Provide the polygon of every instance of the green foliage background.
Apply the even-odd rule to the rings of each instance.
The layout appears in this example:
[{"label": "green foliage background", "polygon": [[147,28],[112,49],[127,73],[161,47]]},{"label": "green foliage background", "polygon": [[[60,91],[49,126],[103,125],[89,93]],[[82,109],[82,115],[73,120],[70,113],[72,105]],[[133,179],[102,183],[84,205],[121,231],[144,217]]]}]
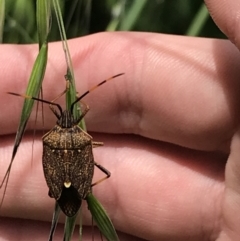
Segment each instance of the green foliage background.
[{"label": "green foliage background", "polygon": [[[129,31],[138,31],[157,32],[182,35],[192,35],[217,38],[226,38],[217,27],[209,16],[202,0],[110,0],[60,0],[65,25],[68,38],[99,32],[106,31],[124,30]],[[3,42],[8,43],[28,43],[37,42],[36,21],[36,5],[35,1],[29,0],[7,0],[5,8],[5,19],[3,31]],[[58,28],[56,23],[56,19],[52,18],[52,28],[50,37],[50,41],[60,40]]]}]

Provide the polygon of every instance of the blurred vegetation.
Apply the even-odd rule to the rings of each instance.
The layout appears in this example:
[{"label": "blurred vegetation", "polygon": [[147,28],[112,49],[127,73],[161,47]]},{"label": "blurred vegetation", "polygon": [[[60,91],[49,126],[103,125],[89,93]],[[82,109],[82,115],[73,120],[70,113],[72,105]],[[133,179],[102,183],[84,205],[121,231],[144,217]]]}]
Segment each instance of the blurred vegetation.
[{"label": "blurred vegetation", "polygon": [[[202,0],[100,0],[60,0],[66,31],[68,38],[72,38],[102,31],[119,31],[117,30],[134,31],[159,32],[163,33],[183,35],[188,35],[218,38],[226,38],[224,36],[211,19]],[[7,0],[5,3],[5,19],[3,31],[3,42],[8,43],[28,43],[37,42],[36,19],[35,13],[36,5],[35,1],[23,0]],[[50,41],[60,40],[58,28],[55,18],[53,16],[51,34],[49,38]]]}]

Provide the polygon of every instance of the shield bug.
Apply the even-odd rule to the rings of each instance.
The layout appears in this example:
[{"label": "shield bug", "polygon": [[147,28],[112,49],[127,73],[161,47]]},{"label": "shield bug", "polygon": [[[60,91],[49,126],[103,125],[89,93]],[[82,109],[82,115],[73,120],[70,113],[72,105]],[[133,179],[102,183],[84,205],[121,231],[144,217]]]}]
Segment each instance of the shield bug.
[{"label": "shield bug", "polygon": [[[57,123],[51,130],[42,137],[43,145],[43,154],[42,158],[44,175],[49,189],[49,196],[57,201],[61,209],[66,216],[71,217],[77,214],[82,202],[91,191],[91,187],[110,177],[110,172],[102,166],[94,161],[92,149],[96,147],[104,144],[100,142],[94,142],[91,136],[81,128],[80,128],[78,124],[88,112],[89,108],[87,105],[81,102],[85,107],[79,118],[74,119],[73,112],[74,106],[84,97],[98,87],[110,80],[124,74],[121,73],[101,82],[87,91],[75,100],[71,105],[70,110],[62,110],[61,106],[53,102],[67,91],[65,91],[52,101],[45,100],[34,97],[8,92],[10,94],[42,102],[48,104],[53,113],[57,118]],[[107,175],[92,185],[92,181],[94,170],[94,165]]]}]

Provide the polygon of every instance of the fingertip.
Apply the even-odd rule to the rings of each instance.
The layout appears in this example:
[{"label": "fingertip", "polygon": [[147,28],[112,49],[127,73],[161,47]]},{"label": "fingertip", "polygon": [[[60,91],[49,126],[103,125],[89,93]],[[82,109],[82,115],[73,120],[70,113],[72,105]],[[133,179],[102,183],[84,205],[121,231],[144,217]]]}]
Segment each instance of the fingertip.
[{"label": "fingertip", "polygon": [[240,157],[240,128],[239,128],[234,135],[232,139],[231,146],[230,155],[227,163],[226,170],[226,182],[227,186],[236,191],[240,196],[240,185],[239,187],[240,179],[240,161],[239,163]]},{"label": "fingertip", "polygon": [[240,206],[240,162],[239,163],[240,157],[240,129],[238,129],[232,139],[230,155],[227,162],[225,173],[225,186],[226,184],[225,192],[223,200],[223,206],[222,204],[223,209],[222,220],[223,220],[222,224],[223,228],[221,234],[220,232],[219,240],[230,240],[235,241],[239,240],[240,233],[239,228],[240,222],[239,218]]},{"label": "fingertip", "polygon": [[239,24],[240,6],[240,2],[237,0],[205,0],[205,2],[212,17],[215,22],[218,26],[227,36],[239,49],[240,47],[240,36],[238,28]]}]

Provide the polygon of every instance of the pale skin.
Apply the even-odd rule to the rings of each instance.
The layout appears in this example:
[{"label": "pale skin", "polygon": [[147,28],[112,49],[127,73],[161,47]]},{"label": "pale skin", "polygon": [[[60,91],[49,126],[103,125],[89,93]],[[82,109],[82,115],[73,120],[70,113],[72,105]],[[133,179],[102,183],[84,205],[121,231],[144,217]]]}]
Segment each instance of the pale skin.
[{"label": "pale skin", "polygon": [[[121,240],[154,240],[179,241],[183,240],[202,241],[240,241],[240,133],[239,129],[240,115],[240,38],[239,26],[240,2],[236,0],[210,0],[206,3],[217,25],[233,41],[195,38],[148,33],[103,33],[69,41],[69,45],[73,58],[77,86],[81,93],[104,79],[123,71],[125,75],[113,80],[89,95],[83,100],[90,105],[90,110],[85,119],[89,130],[96,141],[103,141],[106,146],[95,149],[95,160],[112,172],[111,178],[94,187],[94,193],[104,206],[119,231]],[[27,132],[14,162],[6,195],[1,212],[2,216],[13,217],[10,219],[0,218],[0,240],[34,240],[46,240],[50,227],[50,223],[54,201],[47,196],[47,188],[43,175],[41,160],[42,147],[41,140],[42,131],[38,133],[35,138],[33,163],[31,167],[32,132]],[[0,164],[0,174],[2,178],[10,160],[14,136],[18,123],[22,99],[4,94],[8,91],[24,93],[31,67],[37,52],[37,45],[26,46],[0,45],[1,101],[0,129],[1,139]],[[51,100],[64,89],[65,84],[63,76],[66,70],[60,42],[49,45],[49,61],[44,82],[44,99]],[[55,123],[55,117],[46,105],[45,110],[45,130],[51,129]],[[35,116],[33,112],[27,130],[33,129]],[[85,223],[90,224],[90,218],[88,212],[84,206]],[[62,225],[56,233],[56,240],[62,240]],[[87,241],[91,239],[91,229],[84,228]],[[95,180],[103,176],[97,170]],[[43,129],[39,119],[37,129]],[[118,135],[123,132],[129,135]],[[62,98],[59,103],[65,103]]]}]

